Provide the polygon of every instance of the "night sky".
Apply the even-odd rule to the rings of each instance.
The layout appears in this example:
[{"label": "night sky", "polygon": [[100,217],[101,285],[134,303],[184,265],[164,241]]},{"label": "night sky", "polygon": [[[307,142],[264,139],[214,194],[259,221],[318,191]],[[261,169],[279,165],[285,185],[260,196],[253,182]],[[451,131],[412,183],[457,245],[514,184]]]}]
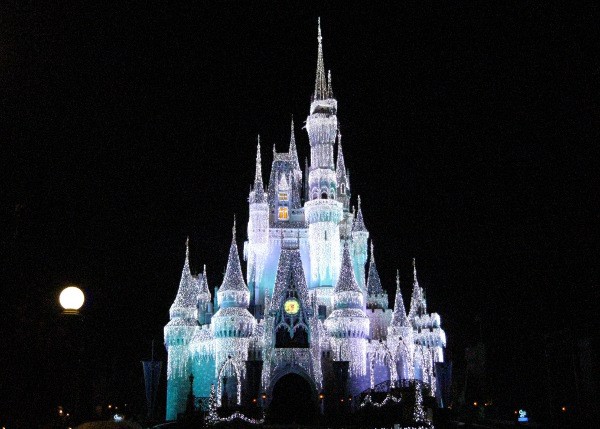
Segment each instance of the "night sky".
[{"label": "night sky", "polygon": [[[538,406],[545,388],[542,358],[546,337],[566,328],[597,336],[599,204],[597,187],[600,132],[600,59],[597,55],[600,13],[596,3],[444,1],[403,4],[392,10],[363,3],[308,7],[302,2],[266,7],[191,2],[194,6],[150,5],[88,6],[83,3],[3,6],[0,21],[0,151],[2,351],[0,415],[42,417],[60,401],[70,382],[64,356],[82,355],[87,379],[99,402],[142,402],[141,359],[149,357],[151,340],[157,340],[156,356],[165,358],[162,331],[179,284],[186,236],[190,237],[192,271],[206,264],[211,289],[223,280],[234,212],[238,219],[238,246],[246,239],[248,189],[253,180],[257,133],[261,135],[264,181],[269,175],[273,143],[279,152],[288,150],[290,119],[294,114],[300,163],[310,154],[307,133],[302,129],[314,87],[317,50],[317,16],[321,16],[325,67],[331,69],[353,199],[361,195],[366,225],[374,242],[379,274],[392,300],[396,268],[400,269],[405,304],[411,299],[411,257],[416,257],[420,283],[426,290],[429,311],[439,312],[448,337],[447,357],[464,367],[464,348],[484,340],[491,398],[508,406]],[[78,283],[88,296],[80,324],[61,318],[56,300],[62,285]]]}]

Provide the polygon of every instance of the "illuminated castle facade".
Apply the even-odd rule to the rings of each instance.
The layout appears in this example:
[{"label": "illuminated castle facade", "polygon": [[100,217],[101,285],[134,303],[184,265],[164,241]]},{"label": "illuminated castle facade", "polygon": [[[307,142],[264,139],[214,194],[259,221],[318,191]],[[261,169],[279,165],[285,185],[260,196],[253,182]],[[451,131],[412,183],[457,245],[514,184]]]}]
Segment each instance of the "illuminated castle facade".
[{"label": "illuminated castle facade", "polygon": [[428,314],[423,290],[418,283],[413,260],[414,280],[408,314],[405,308],[397,279],[394,307],[388,308],[388,296],[380,281],[359,198],[357,212],[351,209],[351,186],[343,155],[337,116],[337,102],[333,94],[330,73],[326,79],[319,25],[316,82],[306,126],[310,143],[310,163],[302,171],[297,155],[293,122],[289,150],[283,153],[274,152],[268,186],[264,187],[259,140],[257,149],[255,178],[249,197],[249,218],[243,252],[248,274],[244,280],[235,237],[235,225],[224,279],[211,296],[205,270],[196,276],[191,274],[187,252],[178,292],[170,310],[170,320],[164,329],[168,357],[167,370],[167,421],[185,411],[190,389],[195,397],[209,397],[212,384],[218,405],[258,403],[268,408],[276,382],[290,373],[297,374],[309,384],[315,398],[333,392],[349,398],[386,381],[392,386],[404,380],[420,379],[429,388],[429,395],[435,395],[435,362],[442,362],[446,338],[437,313]]}]

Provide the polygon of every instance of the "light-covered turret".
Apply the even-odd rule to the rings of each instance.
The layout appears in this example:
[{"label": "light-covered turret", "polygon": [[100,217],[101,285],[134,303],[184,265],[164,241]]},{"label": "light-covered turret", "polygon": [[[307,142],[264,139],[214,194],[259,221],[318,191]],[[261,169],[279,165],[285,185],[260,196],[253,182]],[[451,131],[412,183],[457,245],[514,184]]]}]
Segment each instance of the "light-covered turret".
[{"label": "light-covered turret", "polygon": [[168,384],[167,395],[167,420],[177,419],[177,414],[185,411],[185,400],[181,400],[187,396],[189,389],[189,384],[187,380],[191,370],[189,344],[199,324],[197,318],[197,307],[199,292],[198,284],[192,277],[189,264],[189,238],[186,242],[186,254],[179,287],[176,297],[170,309],[170,320],[164,329],[165,343],[168,352],[167,373]]},{"label": "light-covered turret", "polygon": [[268,252],[269,234],[269,206],[267,196],[264,190],[262,176],[262,171],[260,145],[260,136],[258,136],[255,174],[254,185],[249,197],[248,241],[245,248],[245,258],[248,263],[247,277],[250,293],[251,303],[250,307],[254,313],[263,281],[263,276],[265,264]]},{"label": "light-covered turret", "polygon": [[329,335],[331,336],[332,350],[334,354],[334,360],[341,361],[349,361],[350,374],[363,376],[366,372],[366,354],[367,340],[369,333],[369,321],[364,310],[364,296],[355,279],[350,256],[348,245],[344,245],[341,272],[333,294],[333,310],[325,321],[325,326]]},{"label": "light-covered turret", "polygon": [[401,291],[399,271],[397,272],[396,281],[396,290],[394,306],[391,323],[388,329],[388,335],[387,339],[390,351],[391,351],[397,366],[397,372],[400,379],[411,379],[414,375],[413,364],[414,342],[413,329],[408,319]]},{"label": "light-covered turret", "polygon": [[212,318],[211,328],[215,343],[216,365],[221,365],[230,356],[236,361],[243,371],[243,361],[247,360],[249,339],[253,333],[256,325],[256,320],[248,310],[250,294],[243,278],[237,246],[235,239],[235,222],[234,220],[233,235],[226,271],[222,284],[217,293],[219,309]]},{"label": "light-covered turret", "polygon": [[358,210],[353,224],[352,233],[353,264],[357,281],[362,290],[365,290],[365,268],[368,252],[368,243],[369,233],[364,223],[360,195],[358,197]]}]

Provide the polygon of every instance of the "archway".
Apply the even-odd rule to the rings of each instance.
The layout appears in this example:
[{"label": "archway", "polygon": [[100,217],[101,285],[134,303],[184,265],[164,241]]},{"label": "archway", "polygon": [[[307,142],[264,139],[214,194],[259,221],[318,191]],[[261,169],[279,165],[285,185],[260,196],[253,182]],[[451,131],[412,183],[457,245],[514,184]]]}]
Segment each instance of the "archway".
[{"label": "archway", "polygon": [[281,377],[276,383],[273,388],[272,395],[272,399],[269,406],[268,415],[269,422],[273,424],[312,424],[316,422],[317,418],[317,406],[311,386],[308,381],[298,374],[290,373]]}]

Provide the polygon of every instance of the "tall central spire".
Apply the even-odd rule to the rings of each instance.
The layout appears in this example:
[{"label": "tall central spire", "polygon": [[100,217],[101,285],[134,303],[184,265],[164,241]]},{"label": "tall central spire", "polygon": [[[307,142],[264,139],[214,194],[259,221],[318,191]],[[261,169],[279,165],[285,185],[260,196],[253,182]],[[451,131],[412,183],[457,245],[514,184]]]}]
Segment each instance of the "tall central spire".
[{"label": "tall central spire", "polygon": [[313,96],[313,100],[321,100],[326,99],[328,95],[328,91],[326,78],[323,58],[322,37],[320,23],[320,18],[318,18],[318,54],[316,76],[315,87],[315,91]]}]

